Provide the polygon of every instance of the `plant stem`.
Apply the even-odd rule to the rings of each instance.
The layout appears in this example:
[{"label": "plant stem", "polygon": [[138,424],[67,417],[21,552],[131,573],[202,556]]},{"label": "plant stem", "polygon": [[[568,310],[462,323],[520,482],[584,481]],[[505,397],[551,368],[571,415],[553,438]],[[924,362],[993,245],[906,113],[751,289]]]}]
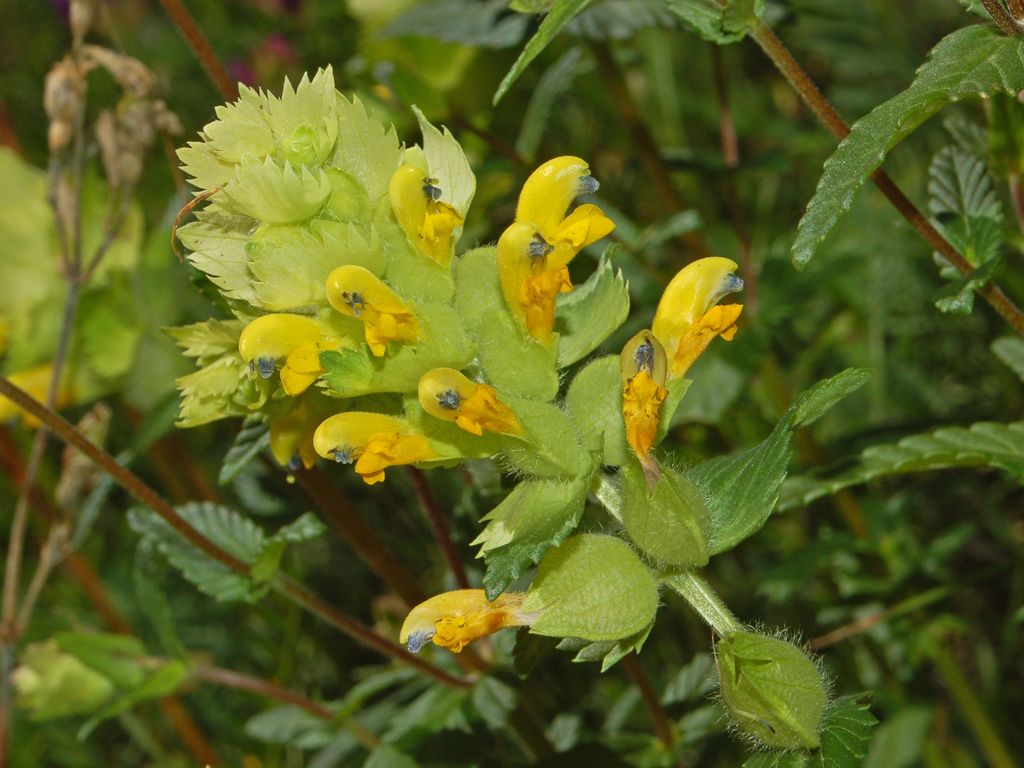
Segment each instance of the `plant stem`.
[{"label": "plant stem", "polygon": [[224,99],[230,101],[238,97],[237,84],[224,68],[201,30],[181,0],[160,0],[161,5],[202,65],[204,70]]},{"label": "plant stem", "polygon": [[686,571],[662,578],[662,581],[684,598],[690,605],[713,630],[722,637],[728,633],[742,630],[743,626],[705,580],[692,571]]},{"label": "plant stem", "polygon": [[1008,0],[1008,5],[1011,13],[1015,21],[1024,21],[1024,0]]},{"label": "plant stem", "polygon": [[[838,141],[849,135],[850,129],[785,46],[764,22],[756,21],[749,34],[775,65],[809,108]],[[904,218],[914,227],[930,246],[936,250],[965,277],[969,277],[974,271],[968,261],[944,238],[880,167],[871,175],[871,179]],[[1024,314],[1002,291],[995,283],[990,282],[977,291],[1019,334],[1024,335]]]},{"label": "plant stem", "polygon": [[1021,31],[1019,26],[1007,12],[999,0],[980,0],[988,14],[1004,34],[1011,37],[1019,35]]},{"label": "plant stem", "polygon": [[975,693],[971,684],[964,675],[958,664],[940,640],[932,644],[929,654],[947,689],[961,711],[984,754],[988,764],[994,768],[1014,768],[1016,764],[997,729]]},{"label": "plant stem", "polygon": [[671,749],[676,741],[676,737],[670,720],[660,700],[654,687],[639,661],[637,654],[633,652],[625,656],[621,662],[624,670],[636,686],[652,720],[657,735],[667,749]]},{"label": "plant stem", "polygon": [[412,484],[429,521],[434,537],[442,551],[457,585],[461,589],[468,589],[470,585],[461,561],[455,549],[450,530],[426,478],[422,471],[409,465],[407,471]]},{"label": "plant stem", "polygon": [[294,474],[298,483],[307,497],[320,511],[326,521],[354,549],[357,554],[410,608],[426,600],[426,595],[410,572],[405,568],[392,552],[333,485],[325,472],[318,468],[309,469],[301,468]]},{"label": "plant stem", "polygon": [[833,630],[806,643],[807,650],[817,651],[836,644],[867,631],[877,625],[896,617],[919,609],[925,606],[943,599],[949,595],[950,589],[940,587],[904,600],[882,611],[862,618]]},{"label": "plant stem", "polygon": [[[334,713],[323,705],[296,692],[277,685],[271,681],[242,674],[234,671],[216,667],[199,665],[190,670],[194,677],[202,681],[249,692],[293,705],[322,720],[329,722],[334,719]],[[380,739],[373,733],[357,723],[351,718],[347,718],[342,725],[369,751],[380,745]]]},{"label": "plant stem", "polygon": [[[237,573],[247,576],[250,569],[249,565],[231,555],[194,528],[161,496],[130,470],[118,463],[114,457],[92,443],[76,428],[56,412],[44,406],[4,377],[0,377],[0,395],[6,397],[48,426],[58,437],[79,450],[107,472],[135,499],[155,512],[177,532],[197,548],[218,562]],[[326,603],[294,580],[279,574],[272,583],[274,589],[289,599],[333,625],[359,643],[405,663],[440,682],[453,687],[469,687],[473,680],[455,676],[411,654],[404,648],[380,635]]]}]

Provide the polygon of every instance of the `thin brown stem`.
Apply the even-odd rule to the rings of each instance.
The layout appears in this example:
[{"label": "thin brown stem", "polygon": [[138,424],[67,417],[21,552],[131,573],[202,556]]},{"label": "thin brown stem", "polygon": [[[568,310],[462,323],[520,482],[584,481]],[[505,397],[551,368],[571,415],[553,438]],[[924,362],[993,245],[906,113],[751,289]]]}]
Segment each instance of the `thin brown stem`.
[{"label": "thin brown stem", "polygon": [[180,0],[160,0],[161,5],[202,65],[207,75],[225,100],[231,101],[238,97],[237,84],[224,68],[216,54],[192,16]]},{"label": "thin brown stem", "polygon": [[467,589],[470,585],[462,563],[455,549],[450,529],[424,474],[420,469],[408,465],[407,469],[410,480],[429,521],[435,539],[442,551],[457,585],[461,589]]},{"label": "thin brown stem", "polygon": [[1014,17],[1014,20],[1019,22],[1024,21],[1024,0],[1008,0],[1008,4],[1011,15]]},{"label": "thin brown stem", "polygon": [[980,0],[988,14],[1006,36],[1018,36],[1021,32],[1021,28],[1007,12],[999,0]]},{"label": "thin brown stem", "polygon": [[416,580],[332,483],[325,472],[318,468],[306,469],[301,467],[295,474],[298,484],[310,501],[315,505],[329,525],[352,547],[360,558],[411,608],[426,599],[426,595]]},{"label": "thin brown stem", "polygon": [[58,523],[51,527],[50,532],[42,547],[35,571],[27,589],[21,600],[14,628],[15,637],[19,636],[25,631],[35,604],[50,574],[54,568],[64,557],[68,542],[68,528],[66,524]]},{"label": "thin brown stem", "polygon": [[[75,427],[56,412],[40,403],[4,377],[0,377],[0,395],[6,397],[46,425],[61,439],[79,450],[112,476],[114,480],[139,502],[153,510],[177,532],[202,552],[236,573],[249,575],[250,566],[236,558],[194,528],[164,499],[133,472],[117,462],[113,456],[95,445]],[[382,636],[328,604],[297,582],[281,574],[272,582],[275,590],[297,604],[331,624],[356,641],[383,654],[403,662],[442,683],[455,687],[466,687],[472,684],[472,680],[455,676],[409,653],[406,649]]]},{"label": "thin brown stem", "polygon": [[667,749],[671,749],[675,743],[676,737],[669,718],[662,704],[652,683],[640,663],[636,653],[630,653],[622,659],[621,663],[625,671],[639,691],[642,700],[651,718],[657,736]]},{"label": "thin brown stem", "polygon": [[1008,184],[1018,227],[1024,233],[1024,183],[1023,185],[1020,173],[1014,173],[1009,176]]},{"label": "thin brown stem", "polygon": [[[805,104],[836,138],[841,141],[849,134],[850,129],[785,46],[767,25],[759,21],[753,27],[750,34],[799,95]],[[919,233],[931,247],[937,251],[966,278],[972,275],[974,270],[967,260],[944,238],[883,170],[878,169],[871,176],[872,180],[898,211]],[[1002,291],[995,283],[990,282],[977,291],[1019,334],[1024,335],[1024,314]]]},{"label": "thin brown stem", "polygon": [[943,599],[949,594],[949,590],[945,588],[936,588],[925,593],[913,596],[877,613],[866,616],[838,628],[807,642],[806,646],[808,650],[818,651],[861,634],[880,624]]}]

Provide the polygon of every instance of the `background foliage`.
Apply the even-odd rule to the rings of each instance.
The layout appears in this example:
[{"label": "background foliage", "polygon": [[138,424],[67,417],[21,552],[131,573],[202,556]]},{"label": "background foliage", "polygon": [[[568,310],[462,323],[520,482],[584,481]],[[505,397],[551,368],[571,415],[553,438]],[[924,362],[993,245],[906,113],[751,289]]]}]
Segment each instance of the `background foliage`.
[{"label": "background foliage", "polygon": [[[558,21],[510,12],[502,0],[371,1],[253,0],[245,3],[192,3],[195,18],[234,78],[279,92],[282,80],[331,63],[340,89],[354,92],[408,138],[416,133],[412,104],[459,136],[477,174],[477,194],[462,243],[491,243],[513,217],[517,188],[537,162],[566,152],[586,158],[602,183],[601,204],[617,222],[615,264],[628,278],[633,314],[606,347],[616,352],[651,312],[668,278],[693,257],[720,253],[742,262],[746,322],[733,343],[715,345],[700,359],[666,445],[683,466],[753,446],[771,432],[798,393],[848,367],[870,369],[871,381],[793,439],[796,451],[779,509],[758,535],[713,560],[705,574],[740,619],[797,629],[821,654],[852,738],[850,766],[985,765],[1024,751],[1017,720],[1024,707],[1021,623],[1024,619],[1024,431],[1019,422],[1024,351],[1006,324],[965,285],[947,279],[927,246],[874,188],[824,207],[852,206],[801,272],[790,259],[811,254],[797,226],[836,145],[751,41],[718,47],[708,41],[740,36],[698,2],[601,0],[568,22],[542,51],[526,39]],[[172,704],[158,696],[179,686],[182,671],[169,661],[143,679],[119,678],[123,704],[96,716],[33,722],[22,709],[14,712],[13,765],[192,765],[213,755],[229,766],[526,764],[530,758],[513,731],[542,731],[558,765],[737,765],[750,751],[730,735],[711,689],[713,664],[705,624],[672,594],[638,661],[672,727],[672,748],[655,731],[643,684],[620,665],[603,675],[536,638],[499,634],[481,654],[497,661],[490,675],[468,692],[434,686],[283,601],[230,578],[215,581],[217,595],[245,596],[250,604],[213,601],[190,585],[189,551],[167,552],[151,520],[107,480],[91,475],[71,498],[73,552],[45,586],[24,642],[55,639],[67,653],[87,630],[129,632],[151,656],[239,671],[325,704],[329,719],[207,680],[190,680]],[[78,422],[99,398],[111,408],[105,446],[176,503],[223,504],[246,512],[207,533],[245,561],[284,566],[334,606],[394,638],[405,611],[400,599],[351,550],[328,515],[322,537],[309,498],[268,460],[258,430],[236,440],[237,422],[176,431],[174,378],[192,370],[161,328],[210,318],[215,294],[170,251],[170,223],[187,198],[176,163],[159,140],[151,148],[123,231],[82,300],[72,359],[86,374],[80,397],[65,412]],[[850,165],[876,165],[908,118],[956,100],[892,151],[885,168],[974,266],[993,268],[1010,296],[1023,297],[1019,200],[1019,104],[1011,98],[964,99],[944,80],[892,104],[864,128],[880,146],[829,168],[839,179],[820,188],[839,199],[844,185],[860,186]],[[64,288],[55,264],[52,216],[46,204],[47,120],[41,106],[45,74],[67,50],[66,2],[16,3],[0,31],[0,199],[0,272],[8,373],[53,358]],[[911,2],[792,0],[757,7],[850,123],[908,86],[929,50],[944,36],[981,21],[952,0]],[[100,4],[91,39],[143,61],[185,133],[170,145],[193,137],[223,100],[157,4],[113,0]],[[342,512],[366,520],[423,593],[454,586],[406,476],[370,489],[348,472],[331,472],[328,492]],[[473,584],[483,577],[468,545],[509,485],[483,462],[462,473],[427,474]],[[32,432],[13,420],[0,430],[2,508],[13,508]],[[66,466],[52,440],[30,526],[30,567],[48,530],[44,511]],[[92,149],[83,200],[85,232],[99,219],[100,160]],[[116,84],[100,74],[90,78],[90,105],[114,102]],[[1024,83],[1012,62],[998,74],[1015,91]],[[502,83],[524,48],[533,63]],[[597,250],[573,266],[586,276],[599,263]],[[794,765],[778,755],[752,765]],[[184,717],[200,734],[189,741]]]}]

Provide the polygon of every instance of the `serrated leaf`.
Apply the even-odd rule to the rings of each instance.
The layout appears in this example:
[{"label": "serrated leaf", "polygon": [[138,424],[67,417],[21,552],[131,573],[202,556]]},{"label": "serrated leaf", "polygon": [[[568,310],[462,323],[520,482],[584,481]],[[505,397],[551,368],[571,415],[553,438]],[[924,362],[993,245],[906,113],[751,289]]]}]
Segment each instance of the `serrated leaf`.
[{"label": "serrated leaf", "polygon": [[589,454],[580,443],[573,421],[558,405],[506,395],[504,400],[518,416],[524,431],[521,436],[514,437],[510,436],[502,439],[502,455],[513,470],[529,475],[546,476],[581,477],[586,474],[588,465],[593,463]]},{"label": "serrated leaf", "polygon": [[680,18],[686,27],[706,41],[721,45],[737,42],[745,36],[748,28],[756,18],[757,13],[763,4],[763,0],[732,0],[723,4],[716,0],[667,0],[667,7]]},{"label": "serrated leaf", "polygon": [[336,111],[339,124],[339,135],[343,138],[337,144],[329,164],[346,172],[360,182],[366,191],[371,205],[386,195],[391,176],[398,167],[401,155],[399,141],[393,126],[386,126],[375,116],[371,114],[356,96],[350,101],[338,92],[336,98]]},{"label": "serrated leaf", "polygon": [[181,227],[177,231],[178,240],[191,252],[187,255],[188,262],[205,274],[226,298],[258,305],[258,299],[252,285],[252,279],[248,267],[249,257],[246,248],[254,222],[249,218],[204,210],[197,213],[197,220]]},{"label": "serrated leaf", "polygon": [[247,154],[236,168],[234,176],[213,199],[217,208],[231,214],[246,216],[270,224],[289,224],[308,220],[322,209],[332,191],[329,179],[322,170],[312,171],[304,166],[296,166],[286,160],[282,165],[269,157],[262,161]]},{"label": "serrated leaf", "polygon": [[600,451],[603,464],[610,466],[619,466],[625,462],[629,454],[622,411],[620,362],[617,355],[610,355],[592,361],[577,373],[570,385],[566,397],[566,406],[579,430],[584,447],[589,450]]},{"label": "serrated leaf", "polygon": [[964,257],[974,266],[986,264],[997,256],[1003,237],[1002,231],[1003,211],[985,161],[957,147],[946,147],[936,155],[929,169],[929,206],[938,228]]},{"label": "serrated leaf", "polygon": [[992,352],[1004,363],[1008,366],[1024,381],[1024,339],[1014,336],[1008,336],[995,340],[991,346]]},{"label": "serrated leaf", "polygon": [[557,360],[560,369],[582,359],[593,351],[625,321],[629,311],[629,296],[628,285],[620,271],[612,267],[611,261],[619,247],[612,246],[607,249],[594,273],[581,285],[571,292],[558,297],[556,305],[556,330],[559,334]]},{"label": "serrated leaf", "polygon": [[820,479],[804,477],[793,478],[792,485],[787,487],[782,506],[788,508],[805,504],[846,487],[892,475],[957,467],[989,467],[1005,470],[1024,482],[1024,422],[1000,423],[982,422],[967,427],[949,427],[905,438],[892,445],[877,445],[867,449],[861,454],[858,466],[831,479]]},{"label": "serrated leaf", "polygon": [[595,641],[619,640],[634,636],[653,622],[657,609],[657,585],[652,573],[626,543],[613,536],[584,534],[569,539],[555,549],[550,550],[541,562],[523,604],[523,612],[540,612],[529,629],[532,633],[557,637],[575,637]]},{"label": "serrated leaf", "polygon": [[907,89],[880,105],[853,125],[850,132],[826,163],[816,190],[799,225],[798,234],[792,250],[793,261],[798,267],[808,263],[839,218],[849,210],[856,193],[893,147],[946,104],[967,98],[987,96],[999,91],[1015,94],[1024,88],[1024,40],[1018,37],[1006,37],[990,25],[975,25],[953,32],[935,46]]},{"label": "serrated leaf", "polygon": [[663,0],[601,0],[587,8],[569,22],[565,30],[570,34],[592,40],[622,40],[630,38],[646,28],[672,28],[676,26],[675,16],[667,9]]},{"label": "serrated leaf", "polygon": [[218,359],[227,353],[237,352],[239,335],[244,327],[244,323],[236,320],[225,321],[212,319],[207,321],[179,327],[165,329],[166,333],[181,347],[184,355],[195,358],[199,366],[204,366]]},{"label": "serrated leaf", "polygon": [[622,488],[621,520],[631,540],[646,554],[656,561],[679,567],[704,566],[708,561],[708,540],[709,515],[707,503],[698,487],[666,467],[653,487],[649,486],[645,475],[636,459],[625,463],[620,473]]},{"label": "serrated leaf", "polygon": [[572,480],[538,479],[524,480],[494,509],[481,519],[488,524],[472,544],[481,546],[478,556],[486,559],[486,571],[483,581],[489,599],[494,599],[523,574],[528,567],[537,563],[549,548],[561,544],[575,529],[582,515],[589,486],[589,476]]},{"label": "serrated leaf", "polygon": [[436,177],[442,190],[443,199],[461,213],[465,217],[476,191],[476,178],[461,146],[445,126],[440,130],[431,124],[418,108],[412,107],[421,128],[423,143],[423,151],[430,175]]},{"label": "serrated leaf", "polygon": [[525,34],[530,19],[524,16],[505,14],[508,6],[506,0],[434,0],[430,2],[418,3],[399,15],[379,34],[385,37],[409,36],[428,37],[443,41],[496,49],[507,48],[517,45]]},{"label": "serrated leaf", "polygon": [[796,428],[811,423],[822,415],[839,400],[866,382],[867,376],[863,370],[848,369],[831,379],[825,380],[798,396],[768,438],[757,446],[734,456],[716,458],[693,467],[686,475],[707,491],[711,517],[709,533],[709,553],[713,555],[728,550],[761,528],[775,507],[792,456],[791,437]]},{"label": "serrated leaf", "polygon": [[323,163],[334,148],[339,132],[339,123],[336,113],[335,83],[332,68],[328,66],[317,71],[311,80],[306,72],[294,89],[286,76],[280,98],[268,93],[263,95],[264,108],[275,135],[278,155],[281,159],[297,164],[308,166],[318,166]]},{"label": "serrated leaf", "polygon": [[594,0],[555,0],[534,36],[529,40],[518,58],[501,82],[491,102],[497,104],[515,81],[532,61],[542,52],[556,35],[564,28],[566,24],[591,4]]},{"label": "serrated leaf", "polygon": [[653,628],[653,623],[631,636],[621,640],[591,642],[577,638],[564,638],[556,647],[561,650],[575,651],[577,655],[571,660],[575,663],[586,663],[601,662],[601,673],[606,672],[628,654],[634,652],[639,652]]},{"label": "serrated leaf", "polygon": [[259,418],[250,417],[246,419],[236,436],[234,441],[224,458],[218,477],[218,483],[224,485],[229,483],[247,466],[249,462],[270,445],[270,434],[268,425]]},{"label": "serrated leaf", "polygon": [[336,727],[320,718],[294,705],[285,705],[271,708],[263,711],[248,720],[244,726],[245,733],[253,739],[274,744],[286,744],[302,749],[314,749],[326,746],[333,738]]}]

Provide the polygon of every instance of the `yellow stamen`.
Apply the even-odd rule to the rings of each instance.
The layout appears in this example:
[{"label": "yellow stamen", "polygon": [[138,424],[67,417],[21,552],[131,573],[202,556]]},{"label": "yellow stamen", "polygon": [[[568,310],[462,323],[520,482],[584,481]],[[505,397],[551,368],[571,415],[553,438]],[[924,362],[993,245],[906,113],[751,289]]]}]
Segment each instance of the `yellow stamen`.
[{"label": "yellow stamen", "polygon": [[463,223],[463,218],[455,208],[439,200],[444,191],[437,186],[437,181],[431,178],[418,167],[406,164],[399,168],[392,176],[389,186],[389,196],[396,219],[410,240],[419,251],[445,266],[450,263],[454,234]]},{"label": "yellow stamen", "polygon": [[458,654],[468,644],[475,640],[507,627],[530,625],[530,617],[520,612],[524,597],[522,593],[504,593],[493,601],[488,601],[482,589],[464,589],[437,595],[418,605],[409,613],[400,631],[399,641],[407,645],[410,651],[417,652],[429,641]]},{"label": "yellow stamen", "polygon": [[328,277],[326,287],[328,300],[337,311],[363,322],[365,339],[373,354],[379,357],[386,353],[388,341],[415,342],[419,337],[419,323],[414,314],[390,288],[367,269],[352,264],[336,268]]},{"label": "yellow stamen", "polygon": [[623,386],[623,414],[627,441],[640,461],[648,478],[655,481],[659,473],[656,462],[650,456],[659,426],[661,406],[668,393],[664,386],[666,375],[666,357],[665,350],[649,329],[638,333],[626,344],[620,357],[620,367]]}]

